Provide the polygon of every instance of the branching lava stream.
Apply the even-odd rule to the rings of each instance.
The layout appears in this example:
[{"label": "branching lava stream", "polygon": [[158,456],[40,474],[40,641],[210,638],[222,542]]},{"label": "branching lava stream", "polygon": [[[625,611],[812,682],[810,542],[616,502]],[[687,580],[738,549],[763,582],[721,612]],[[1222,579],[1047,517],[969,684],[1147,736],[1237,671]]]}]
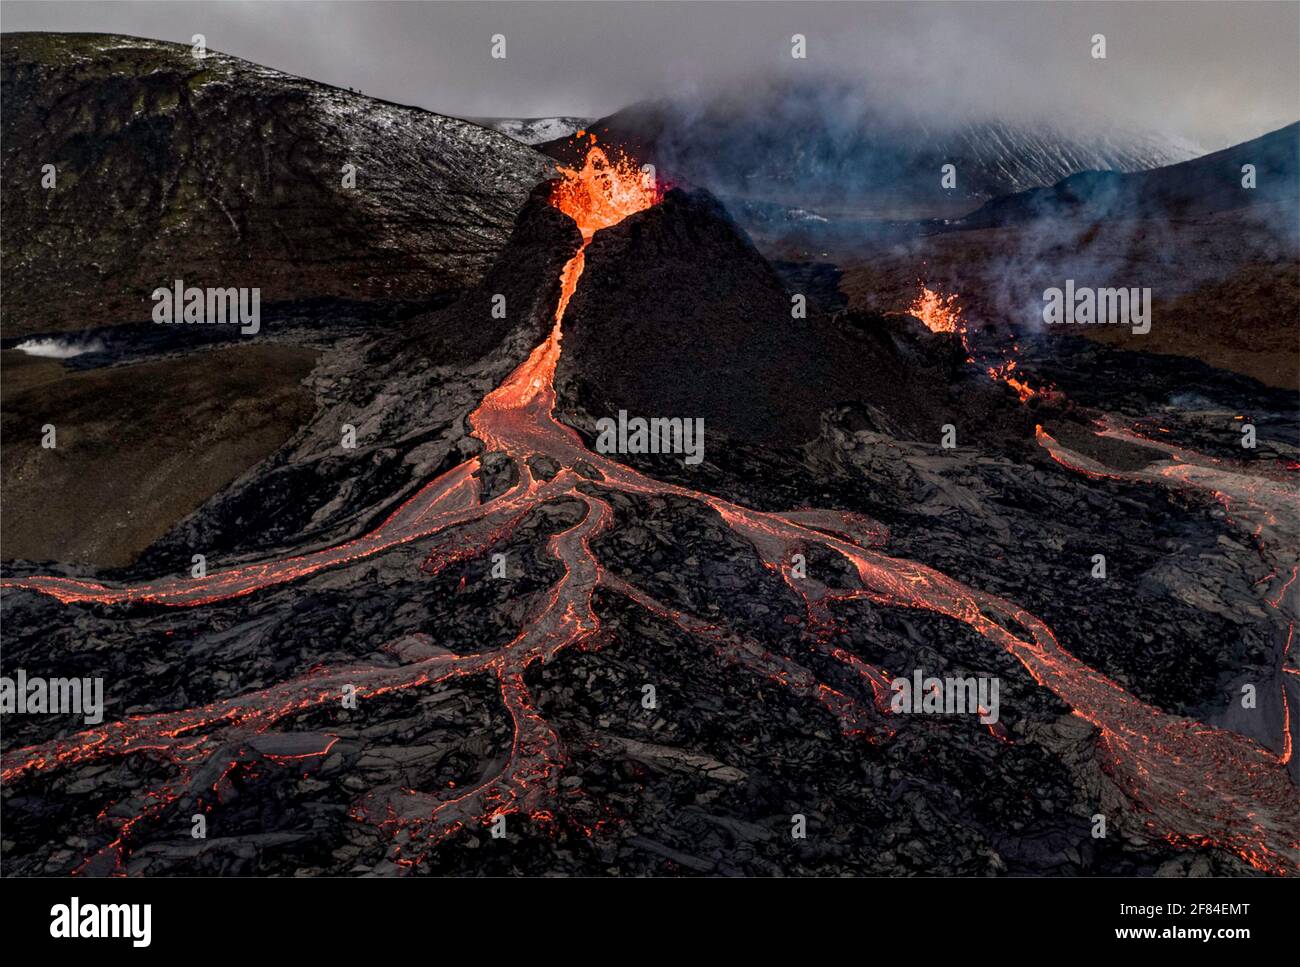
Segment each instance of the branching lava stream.
[{"label": "branching lava stream", "polygon": [[[882,554],[886,529],[857,515],[828,511],[763,514],[711,495],[656,481],[587,448],[577,433],[554,418],[554,374],[561,350],[561,320],[583,272],[586,247],[596,232],[656,203],[655,193],[627,161],[611,162],[593,146],[582,170],[565,170],[551,202],[578,223],[584,244],[563,269],[562,292],[549,336],[470,416],[473,434],[489,450],[508,454],[518,479],[504,494],[483,501],[477,477],[479,458],[469,460],[428,483],[369,534],[336,546],[192,579],[169,578],[123,587],[53,576],[13,579],[4,584],[48,594],[69,605],[134,602],[193,608],[246,595],[435,535],[456,533],[458,550],[436,549],[429,561],[433,571],[485,551],[543,503],[576,500],[586,509],[580,522],[550,537],[545,551],[564,573],[534,605],[524,626],[506,646],[488,654],[443,654],[393,667],[354,665],[316,670],[284,683],[195,708],[129,717],[5,755],[2,781],[15,784],[30,774],[131,754],[159,757],[177,766],[177,779],[138,798],[129,819],[103,819],[113,827],[103,847],[79,867],[88,873],[122,872],[138,831],[180,801],[192,802],[220,792],[222,780],[291,714],[337,702],[345,684],[362,700],[465,676],[493,676],[515,733],[503,766],[453,794],[389,788],[373,790],[353,805],[353,816],[389,831],[398,864],[418,864],[431,846],[461,827],[511,812],[547,819],[565,761],[561,740],[535,707],[524,677],[528,668],[601,633],[592,598],[603,587],[712,648],[730,665],[773,681],[826,708],[846,733],[879,742],[889,739],[889,674],[834,644],[833,605],[854,598],[948,615],[1018,659],[1033,678],[1096,728],[1105,768],[1149,834],[1179,844],[1229,849],[1260,870],[1280,874],[1300,871],[1300,809],[1282,758],[1251,739],[1158,710],[1066,652],[1043,622],[1008,601],[971,589],[926,566]],[[603,569],[590,545],[614,520],[603,492],[684,497],[711,508],[804,603],[814,648],[842,667],[852,689],[834,689],[800,664],[711,622],[677,611]],[[815,545],[838,555],[857,571],[863,590],[837,590],[792,574],[792,553]],[[547,456],[562,468],[548,481],[533,476],[528,461]],[[297,759],[327,753],[329,743],[297,752]],[[1010,741],[1005,732],[993,731],[990,741]]]}]

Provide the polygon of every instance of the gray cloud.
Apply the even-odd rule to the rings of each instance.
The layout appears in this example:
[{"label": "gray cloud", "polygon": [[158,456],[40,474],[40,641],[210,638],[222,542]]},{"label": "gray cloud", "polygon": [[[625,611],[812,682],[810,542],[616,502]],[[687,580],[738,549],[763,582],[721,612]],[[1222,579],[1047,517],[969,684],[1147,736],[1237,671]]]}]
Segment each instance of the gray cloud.
[{"label": "gray cloud", "polygon": [[[461,116],[604,115],[637,100],[707,93],[760,78],[779,80],[829,72],[851,80],[877,101],[911,111],[998,117],[1047,117],[1057,121],[1108,120],[1185,137],[1212,149],[1255,136],[1300,118],[1300,4],[1290,3],[600,3],[61,3],[12,1],[3,5],[3,29],[114,32],[185,42],[196,32],[205,34],[210,47],[272,67],[389,99]],[[793,32],[808,36],[808,60],[792,60],[788,47]],[[492,33],[506,34],[509,56],[502,62],[488,54]],[[1101,62],[1089,57],[1089,38],[1105,33],[1109,57]]]}]

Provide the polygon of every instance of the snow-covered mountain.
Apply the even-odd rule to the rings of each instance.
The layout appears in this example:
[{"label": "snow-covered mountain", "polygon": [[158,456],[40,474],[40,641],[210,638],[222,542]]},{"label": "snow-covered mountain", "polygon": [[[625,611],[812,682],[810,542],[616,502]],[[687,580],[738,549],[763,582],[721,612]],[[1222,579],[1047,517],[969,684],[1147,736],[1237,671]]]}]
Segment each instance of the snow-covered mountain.
[{"label": "snow-covered mountain", "polygon": [[1118,127],[1100,131],[1070,130],[1059,124],[1034,125],[986,122],[964,126],[950,132],[927,133],[918,143],[918,155],[936,160],[943,155],[970,169],[978,193],[995,190],[1000,185],[1012,185],[1017,190],[1050,185],[1069,175],[1088,170],[1128,172],[1152,169],[1178,163],[1204,154],[1204,149],[1189,141],[1148,132],[1125,130]]},{"label": "snow-covered mountain", "polygon": [[[1253,205],[1280,207],[1279,226],[1295,235],[1297,196],[1300,192],[1300,122],[1238,145],[1173,165],[1133,172],[1095,171],[1075,174],[1048,188],[1035,188],[993,199],[957,223],[963,228],[1010,224],[1036,218],[1086,218],[1090,223],[1105,218],[1147,218],[1168,219],[1203,216]],[[1259,177],[1257,187],[1248,191],[1241,190],[1241,173],[1246,165],[1253,165]]]},{"label": "snow-covered mountain", "polygon": [[562,116],[558,117],[526,118],[490,118],[476,119],[480,123],[527,145],[534,145],[549,141],[567,138],[590,123],[590,118]]}]

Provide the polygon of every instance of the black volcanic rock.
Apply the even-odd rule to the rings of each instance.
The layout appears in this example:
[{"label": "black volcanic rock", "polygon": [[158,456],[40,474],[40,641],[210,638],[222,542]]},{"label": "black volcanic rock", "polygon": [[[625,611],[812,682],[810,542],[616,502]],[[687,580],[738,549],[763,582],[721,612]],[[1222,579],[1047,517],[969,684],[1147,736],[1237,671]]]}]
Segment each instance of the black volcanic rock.
[{"label": "black volcanic rock", "polygon": [[941,426],[977,404],[1007,414],[1001,394],[974,380],[957,390],[964,356],[953,338],[931,334],[912,318],[853,315],[826,316],[809,297],[807,318],[792,318],[792,297],[779,276],[709,193],[673,189],[655,206],[595,235],[588,249],[585,269],[564,320],[564,349],[558,372],[561,403],[594,416],[614,416],[622,408],[632,416],[703,417],[707,431],[744,443],[796,446],[818,436],[823,412],[844,405],[864,407],[878,428],[906,437],[937,441]]},{"label": "black volcanic rock", "polygon": [[826,381],[826,358],[809,354],[808,327],[825,323],[791,319],[791,301],[776,273],[733,224],[717,201],[706,193],[674,190],[657,206],[595,236],[588,250],[585,271],[566,314],[561,379],[575,377],[588,384],[605,410],[627,409],[634,414],[697,417],[738,437],[772,442],[807,438],[816,432],[816,409],[811,398]]},{"label": "black volcanic rock", "polygon": [[[249,704],[233,724],[192,712],[186,732],[133,754],[94,762],[63,761],[2,784],[5,870],[11,875],[108,874],[128,819],[121,871],[129,875],[892,874],[1248,874],[1244,859],[1212,846],[1177,846],[1149,833],[1141,799],[1130,804],[1104,735],[1013,657],[949,613],[860,596],[852,572],[828,551],[808,555],[812,580],[855,597],[837,604],[836,649],[892,671],[994,677],[1002,684],[1004,741],[966,719],[937,715],[872,716],[872,739],[844,727],[828,705],[716,644],[733,633],[837,691],[870,703],[873,690],[846,664],[809,648],[822,633],[805,601],[751,543],[697,499],[605,488],[590,475],[581,492],[606,503],[612,518],[589,545],[600,570],[707,624],[677,624],[608,585],[591,589],[600,632],[522,669],[528,731],[492,673],[440,678],[411,664],[435,655],[505,655],[571,572],[549,550],[583,518],[578,500],[549,500],[485,547],[511,561],[506,578],[490,577],[487,554],[429,561],[472,535],[458,528],[207,606],[72,606],[13,588],[0,597],[5,631],[3,670],[103,680],[107,724],[221,703]],[[1271,567],[1217,501],[1073,473],[1037,451],[1017,462],[964,443],[966,435],[1026,411],[961,359],[956,343],[902,315],[789,318],[787,292],[708,195],[671,192],[662,204],[596,236],[568,325],[562,368],[575,394],[632,385],[651,404],[675,394],[714,406],[710,416],[739,433],[736,398],[767,395],[762,379],[779,379],[795,423],[748,428],[778,441],[822,413],[817,447],[766,451],[741,482],[756,480],[786,508],[815,504],[858,514],[888,510],[887,554],[921,562],[1041,614],[1065,646],[1141,700],[1205,721],[1238,698],[1237,684],[1278,679],[1285,613],[1259,608],[1257,585]],[[299,437],[199,513],[137,576],[183,574],[196,548],[220,569],[301,552],[363,529],[468,450],[463,416],[532,347],[553,311],[560,269],[579,243],[575,225],[549,208],[538,188],[485,281],[442,312],[340,344],[310,379],[323,412]],[[554,734],[557,754],[536,812],[512,811],[505,841],[469,820],[415,862],[380,814],[363,809],[377,791],[412,790],[447,801],[487,781],[539,733]],[[259,692],[283,682],[406,666],[419,684],[372,693],[363,704],[280,705],[275,722],[261,719]],[[81,731],[82,723],[55,715],[12,715],[5,720],[5,754]],[[511,462],[498,452],[482,458],[483,497],[501,495]],[[926,424],[959,413],[964,446],[941,451]],[[1090,365],[1079,373],[1129,393],[1137,370]],[[1107,554],[1115,581],[1085,580],[1091,554]],[[539,479],[555,478],[560,463],[543,452],[527,460]],[[209,839],[190,837],[192,801],[209,816]],[[1090,816],[1115,815],[1110,838],[1093,839]],[[488,305],[497,288],[507,295],[507,319],[493,321]],[[356,425],[358,449],[338,448],[343,421]],[[881,424],[913,428],[921,443],[883,434]],[[790,840],[790,816],[807,817],[808,839]],[[643,683],[658,683],[659,709],[641,705]],[[730,364],[722,380],[701,361]],[[538,789],[536,772],[509,780]],[[664,375],[656,386],[637,367]]]},{"label": "black volcanic rock", "polygon": [[[6,336],[149,319],[151,291],[180,277],[193,286],[259,286],[263,303],[325,296],[355,300],[423,299],[477,282],[499,252],[530,189],[549,172],[546,159],[508,137],[466,122],[294,77],[211,51],[201,61],[184,45],[109,35],[5,34],[2,44],[5,301],[2,320]],[[42,187],[43,164],[58,169],[55,188]],[[355,188],[343,187],[343,165],[356,166]]]}]

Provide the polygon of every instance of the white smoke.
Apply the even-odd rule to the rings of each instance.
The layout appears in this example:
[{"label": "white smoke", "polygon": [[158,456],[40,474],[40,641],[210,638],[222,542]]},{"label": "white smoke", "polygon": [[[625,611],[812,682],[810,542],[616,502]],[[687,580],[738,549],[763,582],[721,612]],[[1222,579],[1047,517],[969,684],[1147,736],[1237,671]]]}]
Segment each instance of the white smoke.
[{"label": "white smoke", "polygon": [[101,339],[79,341],[51,338],[40,338],[38,339],[29,339],[19,344],[16,348],[20,351],[34,356],[57,359],[67,359],[88,353],[103,352],[105,347]]}]

